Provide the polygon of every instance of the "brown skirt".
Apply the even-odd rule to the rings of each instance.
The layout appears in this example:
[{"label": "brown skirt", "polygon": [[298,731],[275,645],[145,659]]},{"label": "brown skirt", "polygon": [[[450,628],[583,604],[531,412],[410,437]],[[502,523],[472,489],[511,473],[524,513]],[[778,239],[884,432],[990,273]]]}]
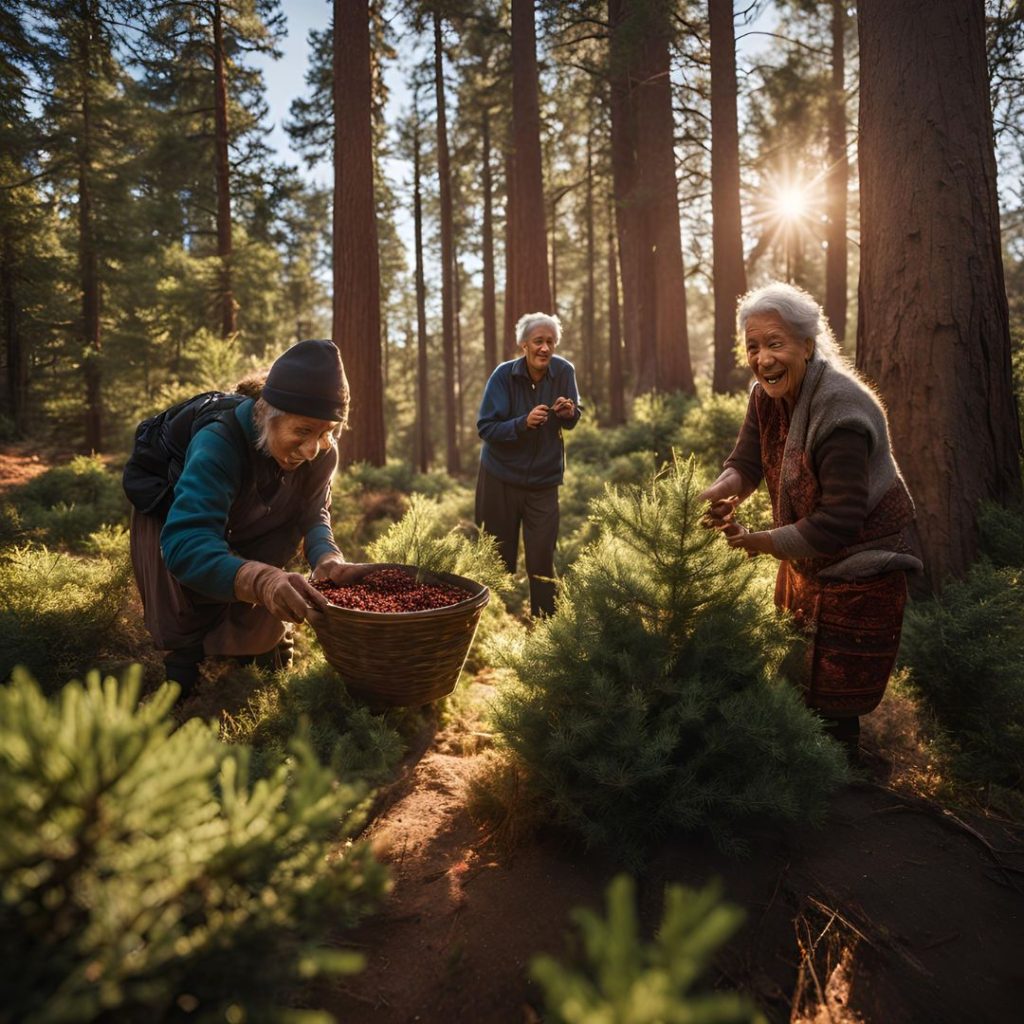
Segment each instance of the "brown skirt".
[{"label": "brown skirt", "polygon": [[202,643],[205,655],[220,656],[258,655],[272,650],[285,634],[285,625],[262,606],[235,601],[225,603],[209,600],[183,586],[171,575],[163,561],[159,540],[162,523],[159,519],[132,511],[130,531],[130,550],[135,576],[143,606],[145,624],[157,649],[170,650],[190,647]]},{"label": "brown skirt", "polygon": [[906,572],[897,571],[855,582],[821,581],[799,572],[784,560],[779,566],[775,594],[775,604],[790,611],[809,642],[799,681],[808,706],[831,718],[853,717],[873,711],[882,699],[898,650],[907,592]]}]

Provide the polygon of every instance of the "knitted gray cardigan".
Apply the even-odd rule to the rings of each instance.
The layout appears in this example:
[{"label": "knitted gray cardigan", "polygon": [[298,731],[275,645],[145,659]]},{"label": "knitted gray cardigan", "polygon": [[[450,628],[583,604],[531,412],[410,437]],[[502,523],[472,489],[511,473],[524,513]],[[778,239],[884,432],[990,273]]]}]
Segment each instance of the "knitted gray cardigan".
[{"label": "knitted gray cardigan", "polygon": [[[795,517],[790,500],[790,486],[804,451],[810,454],[837,428],[851,429],[867,435],[869,441],[867,510],[869,515],[897,479],[905,490],[906,486],[892,452],[886,416],[879,400],[867,385],[840,364],[828,363],[816,353],[807,364],[805,377],[791,419],[783,457],[778,499],[779,519],[784,525],[770,531],[774,547],[780,559],[820,558],[820,553],[808,544],[794,522]],[[922,561],[903,550],[892,550],[884,540],[871,542],[852,550],[849,556],[817,573],[823,579],[855,580],[898,569],[921,570]]]}]

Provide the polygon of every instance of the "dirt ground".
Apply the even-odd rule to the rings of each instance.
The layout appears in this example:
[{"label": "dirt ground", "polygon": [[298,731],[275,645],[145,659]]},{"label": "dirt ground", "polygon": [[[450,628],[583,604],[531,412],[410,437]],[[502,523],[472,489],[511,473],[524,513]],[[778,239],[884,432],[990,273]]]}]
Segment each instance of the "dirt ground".
[{"label": "dirt ground", "polygon": [[[914,718],[900,700],[888,698],[865,723],[866,768],[860,780],[836,795],[826,827],[761,833],[746,860],[730,860],[703,841],[680,839],[664,845],[637,880],[642,919],[649,935],[660,918],[663,889],[671,881],[698,887],[718,877],[729,900],[746,908],[746,924],[716,960],[717,984],[750,992],[771,1020],[810,1024],[999,1024],[1020,1019],[1024,982],[1024,828],[989,816],[950,811],[921,793],[933,792],[932,767],[916,742]],[[537,952],[566,956],[570,909],[583,904],[598,908],[616,867],[550,828],[511,845],[498,843],[468,812],[468,786],[482,764],[486,725],[464,717],[424,738],[407,759],[402,776],[385,792],[367,835],[391,871],[395,889],[380,912],[340,940],[366,953],[366,971],[319,992],[315,1002],[349,1024],[457,1024],[535,1024],[542,1019],[540,992],[528,979],[528,963]],[[0,494],[66,459],[8,444],[0,454]],[[481,704],[490,690],[485,680],[472,687]]]},{"label": "dirt ground", "polygon": [[[726,858],[705,842],[681,839],[665,844],[638,880],[641,915],[650,934],[660,918],[663,887],[673,881],[697,887],[719,877],[729,900],[746,908],[746,924],[717,960],[718,984],[751,992],[771,1021],[890,1024],[1017,1021],[1024,984],[1024,832],[997,820],[944,811],[938,803],[891,788],[897,758],[877,748],[869,730],[865,776],[836,795],[827,826],[756,836],[750,857],[740,861]],[[367,954],[367,970],[327,991],[319,1002],[347,1024],[434,1022],[525,1024],[541,1020],[540,992],[527,978],[528,961],[539,952],[566,956],[569,909],[579,905],[602,906],[604,888],[616,869],[550,829],[510,849],[498,849],[467,811],[467,784],[479,766],[479,754],[466,754],[461,736],[444,729],[397,785],[392,805],[375,819],[367,834],[392,871],[394,890],[383,911],[345,938]]]},{"label": "dirt ground", "polygon": [[52,463],[49,459],[45,459],[28,444],[7,444],[0,452],[0,494],[27,482],[47,469]]}]

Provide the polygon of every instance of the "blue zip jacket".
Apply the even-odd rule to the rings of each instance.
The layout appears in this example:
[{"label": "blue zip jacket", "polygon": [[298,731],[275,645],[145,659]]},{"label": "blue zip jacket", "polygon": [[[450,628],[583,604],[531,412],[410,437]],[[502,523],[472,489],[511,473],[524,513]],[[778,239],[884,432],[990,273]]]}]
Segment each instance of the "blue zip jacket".
[{"label": "blue zip jacket", "polygon": [[[175,486],[175,497],[160,535],[161,549],[167,570],[181,583],[216,601],[234,601],[234,579],[245,558],[246,547],[253,552],[248,556],[281,564],[294,552],[300,536],[311,567],[328,551],[337,551],[330,522],[330,483],[337,464],[337,451],[333,447],[291,474],[285,474],[271,457],[255,451],[256,431],[252,419],[254,401],[246,400],[233,411],[253,447],[254,475],[246,494],[241,494],[244,476],[241,451],[213,422],[200,430],[189,444],[182,473]],[[311,501],[304,493],[312,474],[316,474],[317,494]],[[277,547],[288,548],[276,558],[268,552]]]},{"label": "blue zip jacket", "polygon": [[[478,434],[482,440],[481,465],[497,479],[520,486],[538,488],[561,485],[564,472],[564,449],[561,430],[574,428],[582,413],[573,364],[553,354],[545,376],[538,383],[531,379],[524,356],[502,363],[491,374],[483,395],[477,421]],[[541,427],[531,429],[526,426],[527,415],[537,404],[551,405],[560,395],[571,399],[575,406],[574,417],[566,420],[552,413]]]}]

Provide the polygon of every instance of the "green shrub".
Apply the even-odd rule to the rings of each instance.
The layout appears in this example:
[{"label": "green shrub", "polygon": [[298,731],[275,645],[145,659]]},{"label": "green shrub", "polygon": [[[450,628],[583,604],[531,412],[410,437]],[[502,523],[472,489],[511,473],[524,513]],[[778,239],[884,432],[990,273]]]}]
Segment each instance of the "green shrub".
[{"label": "green shrub", "polygon": [[106,525],[127,525],[129,507],[118,477],[107,469],[98,456],[77,456],[67,465],[48,470],[12,492],[9,497],[18,509],[24,535],[48,546],[58,546],[80,552],[86,549],[89,535]]},{"label": "green shrub", "polygon": [[451,488],[451,478],[445,473],[438,471],[422,474],[416,471],[410,463],[390,458],[384,467],[373,466],[367,463],[361,463],[348,467],[345,471],[346,477],[354,484],[364,490],[396,490],[408,495],[416,493],[438,498]]},{"label": "green shrub", "polygon": [[470,651],[466,666],[469,672],[481,667],[481,650],[488,637],[494,637],[508,626],[509,617],[499,595],[513,591],[514,580],[506,570],[493,537],[472,527],[452,527],[443,507],[420,495],[413,495],[406,515],[368,549],[368,560],[378,562],[393,562],[419,566],[429,571],[460,575],[487,586],[492,592],[491,599],[481,615],[476,639]]},{"label": "green shrub", "polygon": [[633,880],[623,874],[614,879],[607,890],[607,919],[586,908],[576,908],[571,915],[579,930],[583,956],[580,963],[567,967],[547,956],[533,958],[530,973],[545,991],[545,1020],[557,1024],[764,1024],[764,1019],[748,999],[734,992],[694,992],[695,983],[706,973],[716,952],[741,926],[743,911],[720,900],[720,889],[712,885],[698,893],[673,884],[666,888],[663,918],[654,940],[646,944],[638,932]]},{"label": "green shrub", "polygon": [[578,831],[589,845],[606,847],[635,863],[657,837],[675,828],[708,830],[725,849],[742,849],[742,831],[756,818],[801,821],[824,813],[827,793],[846,777],[842,751],[822,735],[819,721],[804,708],[795,690],[777,678],[788,632],[775,613],[766,588],[755,585],[756,567],[701,526],[694,461],[668,470],[646,488],[611,490],[593,508],[600,536],[563,579],[555,616],[537,623],[531,634],[494,644],[493,656],[515,671],[519,683],[503,688],[496,706],[497,728],[526,766],[529,784],[557,819]]},{"label": "green shrub", "polygon": [[904,625],[899,660],[911,670],[910,684],[934,714],[952,750],[954,767],[964,780],[1024,790],[1024,569],[995,566],[984,559],[974,564],[964,580],[948,583],[939,598],[909,606]]},{"label": "green shrub", "polygon": [[980,505],[978,517],[980,551],[997,566],[1024,567],[1024,506],[1007,507],[993,502],[985,502]]},{"label": "green shrub", "polygon": [[341,679],[325,662],[321,652],[316,652],[295,671],[276,674],[255,692],[240,713],[224,718],[224,737],[228,742],[250,744],[256,749],[258,774],[265,774],[285,756],[291,739],[303,724],[307,723],[307,739],[317,757],[324,763],[329,763],[339,778],[376,784],[389,779],[404,752],[405,745],[401,735],[386,718],[374,714],[349,696]]},{"label": "green shrub", "polygon": [[347,845],[338,856],[335,841],[359,827],[363,788],[336,784],[332,773],[319,766],[305,742],[295,741],[291,763],[251,787],[247,780],[247,751],[220,743],[215,725],[192,718],[175,732],[168,714],[178,689],[170,683],[138,707],[139,673],[133,670],[121,684],[92,672],[85,685],[71,683],[49,702],[27,674],[19,672],[11,686],[0,688],[0,916],[4,953],[0,963],[5,1018],[27,1024],[64,1022],[261,1021],[281,1018],[274,1004],[322,969],[357,971],[361,957],[319,946],[328,929],[349,925],[383,892],[383,873],[363,844]]},{"label": "green shrub", "polygon": [[688,410],[683,418],[677,444],[680,451],[685,455],[693,454],[705,468],[717,475],[726,459],[732,451],[745,416],[749,398],[745,393],[721,395],[712,393],[703,398],[701,402]]},{"label": "green shrub", "polygon": [[5,551],[0,558],[0,679],[6,679],[16,664],[26,665],[48,689],[82,670],[85,665],[94,664],[112,641],[111,633],[126,607],[132,584],[131,568],[127,558],[100,560],[84,558],[26,545]]}]

